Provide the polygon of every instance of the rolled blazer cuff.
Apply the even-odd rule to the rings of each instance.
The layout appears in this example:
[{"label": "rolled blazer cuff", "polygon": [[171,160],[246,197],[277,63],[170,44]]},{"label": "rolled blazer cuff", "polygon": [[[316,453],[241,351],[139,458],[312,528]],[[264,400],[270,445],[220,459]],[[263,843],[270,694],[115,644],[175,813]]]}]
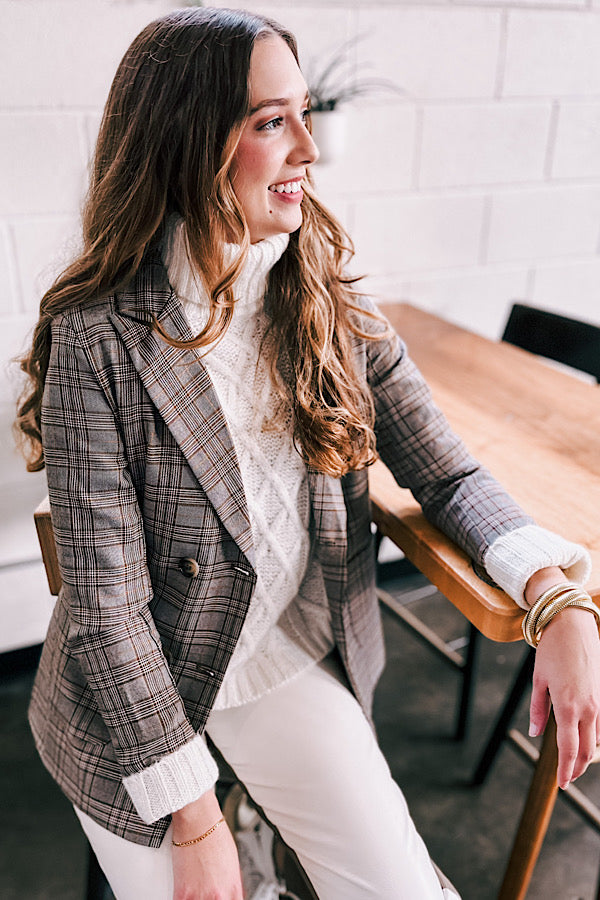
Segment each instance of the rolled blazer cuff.
[{"label": "rolled blazer cuff", "polygon": [[182,747],[139,772],[124,778],[123,783],[141,819],[147,824],[151,824],[190,803],[212,788],[218,777],[218,768],[201,735],[198,735]]},{"label": "rolled blazer cuff", "polygon": [[496,539],[487,550],[484,557],[484,566],[490,577],[524,609],[528,608],[524,593],[527,582],[534,573],[543,568],[551,566],[559,566],[568,578],[580,584],[585,584],[591,573],[591,557],[586,549],[536,525],[527,525],[516,529]]}]

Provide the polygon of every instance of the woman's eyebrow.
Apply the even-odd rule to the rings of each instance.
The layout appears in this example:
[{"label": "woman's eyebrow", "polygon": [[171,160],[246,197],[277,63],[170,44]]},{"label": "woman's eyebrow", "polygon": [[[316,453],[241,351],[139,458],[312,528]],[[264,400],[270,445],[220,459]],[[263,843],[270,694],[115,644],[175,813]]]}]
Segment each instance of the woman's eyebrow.
[{"label": "woman's eyebrow", "polygon": [[[273,106],[287,106],[291,103],[290,98],[269,98],[259,102],[258,104],[250,109],[250,115],[252,115],[263,108]],[[307,92],[304,98],[304,102],[308,102],[309,98],[309,93]]]}]

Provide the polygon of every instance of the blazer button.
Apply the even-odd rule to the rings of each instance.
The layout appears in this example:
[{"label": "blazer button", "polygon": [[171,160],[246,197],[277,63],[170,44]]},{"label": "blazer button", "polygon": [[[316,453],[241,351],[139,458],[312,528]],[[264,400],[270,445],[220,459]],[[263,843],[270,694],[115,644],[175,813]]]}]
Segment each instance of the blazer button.
[{"label": "blazer button", "polygon": [[181,572],[186,576],[190,578],[196,577],[199,573],[200,569],[198,562],[192,558],[181,558],[179,561],[178,566]]}]

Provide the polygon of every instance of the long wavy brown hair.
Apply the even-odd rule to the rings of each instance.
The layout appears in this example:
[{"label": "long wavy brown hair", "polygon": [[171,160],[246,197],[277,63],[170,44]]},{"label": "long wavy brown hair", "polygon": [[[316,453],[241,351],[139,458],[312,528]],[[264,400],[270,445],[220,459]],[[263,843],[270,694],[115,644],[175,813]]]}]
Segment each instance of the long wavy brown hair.
[{"label": "long wavy brown hair", "polygon": [[[133,42],[118,67],[105,108],[97,143],[90,187],[83,214],[83,249],[42,298],[31,349],[20,364],[29,379],[19,406],[16,424],[30,472],[44,467],[41,427],[41,405],[50,352],[52,320],[60,313],[122,290],[164,238],[167,219],[174,214],[185,219],[189,260],[212,299],[207,324],[192,341],[179,341],[161,332],[163,338],[174,345],[201,347],[222,336],[230,323],[234,302],[233,285],[249,250],[249,231],[230,179],[232,162],[249,106],[248,76],[254,42],[266,35],[279,34],[298,60],[295,38],[278,23],[261,16],[233,10],[188,8],[170,13],[147,26]],[[337,477],[370,464],[375,458],[372,399],[367,386],[354,369],[353,335],[363,335],[353,282],[343,271],[353,251],[351,241],[337,221],[318,201],[308,183],[302,200],[303,222],[269,276],[266,299],[271,318],[269,339],[265,344],[277,388],[294,407],[294,440],[305,460],[317,470]],[[233,239],[241,251],[234,263],[224,267],[224,243]]]}]

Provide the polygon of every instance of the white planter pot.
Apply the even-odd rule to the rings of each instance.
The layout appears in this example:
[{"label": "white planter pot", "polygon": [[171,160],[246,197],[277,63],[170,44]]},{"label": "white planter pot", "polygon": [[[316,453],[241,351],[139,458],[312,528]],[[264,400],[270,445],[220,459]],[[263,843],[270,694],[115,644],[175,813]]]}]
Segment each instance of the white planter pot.
[{"label": "white planter pot", "polygon": [[347,118],[345,110],[332,110],[330,111],[315,111],[311,112],[312,130],[312,135],[320,153],[319,163],[327,164],[337,162],[345,152],[347,129]]}]

